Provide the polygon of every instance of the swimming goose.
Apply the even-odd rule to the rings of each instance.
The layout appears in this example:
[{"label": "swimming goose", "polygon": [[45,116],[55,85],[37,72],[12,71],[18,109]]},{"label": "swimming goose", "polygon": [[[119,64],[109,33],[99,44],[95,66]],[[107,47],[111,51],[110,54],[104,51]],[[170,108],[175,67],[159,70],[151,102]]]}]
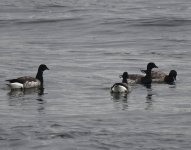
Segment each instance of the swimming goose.
[{"label": "swimming goose", "polygon": [[154,64],[156,63],[150,62],[149,64],[148,62],[147,69],[148,70],[142,70],[140,71],[146,74],[145,76],[137,74],[129,74],[129,79],[131,80],[135,80],[135,83],[147,84],[151,84],[152,83],[151,70],[154,68],[159,68]]},{"label": "swimming goose", "polygon": [[171,70],[168,75],[165,73],[161,71],[153,71],[151,72],[152,76],[153,82],[159,83],[163,83],[172,84],[174,83],[176,79],[177,73],[175,70]]},{"label": "swimming goose", "polygon": [[43,73],[45,70],[49,70],[47,66],[45,64],[41,64],[38,69],[36,76],[36,78],[28,76],[18,77],[20,78],[5,80],[9,82],[9,84],[6,84],[12,89],[21,89],[30,88],[39,87],[43,87]]},{"label": "swimming goose", "polygon": [[118,93],[129,92],[128,83],[127,85],[128,73],[126,72],[124,72],[123,75],[120,75],[120,78],[122,78],[122,82],[120,83],[115,83],[111,88],[111,92]]}]

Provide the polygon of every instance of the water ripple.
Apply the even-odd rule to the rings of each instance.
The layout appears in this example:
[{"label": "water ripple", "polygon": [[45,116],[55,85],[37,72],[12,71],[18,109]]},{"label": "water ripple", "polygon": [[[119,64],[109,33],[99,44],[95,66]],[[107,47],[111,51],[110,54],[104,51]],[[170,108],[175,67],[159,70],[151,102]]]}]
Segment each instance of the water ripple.
[{"label": "water ripple", "polygon": [[170,27],[185,26],[191,25],[191,20],[189,19],[182,18],[172,17],[159,17],[155,18],[146,18],[130,21],[130,24],[136,26],[148,26],[146,27],[153,26],[166,27]]}]

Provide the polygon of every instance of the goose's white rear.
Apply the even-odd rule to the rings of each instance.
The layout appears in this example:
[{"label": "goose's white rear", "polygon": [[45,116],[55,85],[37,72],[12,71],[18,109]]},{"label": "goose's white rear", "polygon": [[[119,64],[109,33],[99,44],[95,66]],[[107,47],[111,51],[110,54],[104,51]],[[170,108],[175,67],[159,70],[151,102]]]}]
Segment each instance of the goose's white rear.
[{"label": "goose's white rear", "polygon": [[15,83],[11,83],[7,84],[11,89],[23,89],[23,84],[16,82]]}]

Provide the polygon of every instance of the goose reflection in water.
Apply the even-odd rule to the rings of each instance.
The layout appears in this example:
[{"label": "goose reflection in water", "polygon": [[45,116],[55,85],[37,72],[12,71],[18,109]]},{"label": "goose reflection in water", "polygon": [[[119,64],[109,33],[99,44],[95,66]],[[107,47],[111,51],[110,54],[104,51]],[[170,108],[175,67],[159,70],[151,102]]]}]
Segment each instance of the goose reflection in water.
[{"label": "goose reflection in water", "polygon": [[128,107],[128,94],[126,93],[111,93],[112,98],[111,98],[115,105],[117,107],[123,110],[126,110]]},{"label": "goose reflection in water", "polygon": [[9,92],[8,93],[9,96],[14,97],[20,97],[25,95],[29,95],[32,94],[37,93],[39,96],[44,94],[44,88],[30,88],[30,89],[16,90],[12,90]]},{"label": "goose reflection in water", "polygon": [[147,104],[145,109],[148,110],[152,109],[153,105],[153,92],[151,86],[152,85],[148,85],[147,87],[146,85],[147,90],[146,103]]},{"label": "goose reflection in water", "polygon": [[46,102],[43,97],[44,92],[44,88],[30,88],[32,89],[18,90],[11,90],[11,91],[7,93],[8,97],[9,106],[15,106],[19,105],[26,106],[31,106],[31,102],[32,104],[32,106],[36,106],[36,107],[38,111],[39,112],[43,112],[45,108],[44,108],[45,106],[44,105]]}]

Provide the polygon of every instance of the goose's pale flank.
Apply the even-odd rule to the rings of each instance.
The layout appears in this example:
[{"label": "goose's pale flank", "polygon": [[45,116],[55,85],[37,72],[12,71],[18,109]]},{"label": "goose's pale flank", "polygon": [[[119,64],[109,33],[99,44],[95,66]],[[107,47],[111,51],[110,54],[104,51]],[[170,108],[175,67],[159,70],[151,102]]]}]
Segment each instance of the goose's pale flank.
[{"label": "goose's pale flank", "polygon": [[36,77],[25,76],[14,79],[5,80],[9,82],[7,85],[12,89],[21,89],[30,88],[39,87],[43,87],[43,73],[45,70],[49,70],[47,66],[45,64],[41,64],[38,69],[36,76]]},{"label": "goose's pale flank", "polygon": [[137,74],[129,74],[129,79],[131,80],[135,80],[135,83],[147,84],[151,84],[152,82],[151,72],[153,68],[159,68],[154,64],[156,63],[150,62],[149,64],[148,62],[147,69],[148,70],[142,70],[140,71],[146,74],[145,76]]},{"label": "goose's pale flank", "polygon": [[124,72],[123,75],[119,76],[122,78],[122,82],[120,83],[115,83],[111,88],[111,92],[118,93],[120,93],[127,92],[125,93],[129,92],[129,88],[127,82],[128,77],[128,73],[126,72]]},{"label": "goose's pale flank", "polygon": [[161,71],[152,71],[151,75],[152,74],[153,83],[154,82],[158,83],[162,83],[173,84],[174,83],[176,79],[177,73],[175,70],[171,70],[168,75]]}]

